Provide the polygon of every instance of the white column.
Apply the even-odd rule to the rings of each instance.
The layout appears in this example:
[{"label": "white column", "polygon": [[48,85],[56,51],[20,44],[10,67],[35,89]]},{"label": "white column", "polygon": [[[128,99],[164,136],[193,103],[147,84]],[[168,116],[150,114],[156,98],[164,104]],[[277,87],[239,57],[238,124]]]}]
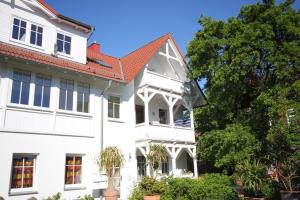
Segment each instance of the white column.
[{"label": "white column", "polygon": [[145,117],[144,115],[145,121],[145,125],[148,126],[149,126],[149,101],[148,92],[147,88],[145,88],[144,95],[144,111]]},{"label": "white column", "polygon": [[193,109],[192,110],[191,108],[190,113],[191,127],[194,131],[194,122]]},{"label": "white column", "polygon": [[[147,157],[146,157],[149,153],[150,149],[150,145],[149,147],[150,144],[147,144],[146,149],[146,156],[145,154],[146,162],[147,162]],[[146,175],[149,176],[150,176],[150,165],[147,163],[146,168]],[[149,123],[148,124],[149,126]]]},{"label": "white column", "polygon": [[175,147],[176,146],[172,147],[172,174],[175,175],[176,171],[176,156]]},{"label": "white column", "polygon": [[198,177],[198,172],[197,163],[197,159],[195,155],[193,159],[194,169],[194,177]]},{"label": "white column", "polygon": [[170,124],[173,128],[174,125],[174,118],[173,109],[173,105],[171,104],[169,104],[169,113],[170,117],[169,115]]}]

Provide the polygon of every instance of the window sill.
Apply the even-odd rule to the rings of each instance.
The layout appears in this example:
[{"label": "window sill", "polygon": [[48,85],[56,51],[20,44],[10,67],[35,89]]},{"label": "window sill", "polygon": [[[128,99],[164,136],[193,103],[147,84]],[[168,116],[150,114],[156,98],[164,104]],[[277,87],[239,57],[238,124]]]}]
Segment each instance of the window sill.
[{"label": "window sill", "polygon": [[65,185],[64,188],[65,191],[76,190],[84,190],[87,188],[82,185],[78,184],[79,185],[75,184],[77,185]]},{"label": "window sill", "polygon": [[192,130],[192,128],[190,127],[176,126],[173,127],[176,129],[181,129],[188,130]]},{"label": "window sill", "polygon": [[9,196],[16,196],[21,195],[34,194],[38,194],[38,191],[33,189],[31,190],[24,190],[20,189],[20,190],[17,189],[9,192]]},{"label": "window sill", "polygon": [[53,113],[52,109],[51,111],[50,108],[40,107],[31,106],[27,105],[19,104],[18,104],[11,103],[7,104],[8,109],[9,108],[23,110],[27,110],[40,112]]},{"label": "window sill", "polygon": [[10,41],[13,43],[24,46],[33,48],[34,49],[41,51],[45,51],[46,50],[42,47],[44,46],[39,46],[28,43],[24,41],[19,40],[12,38],[10,38]]},{"label": "window sill", "polygon": [[67,54],[62,52],[58,52],[58,50],[56,54],[60,57],[64,58],[71,59],[73,60],[73,56],[72,58],[71,54]]},{"label": "window sill", "polygon": [[74,112],[75,111],[62,110],[60,109],[56,111],[58,115],[59,114],[62,115],[67,115],[80,117],[93,118],[91,117],[93,116],[88,113]]},{"label": "window sill", "polygon": [[114,118],[108,118],[108,121],[113,122],[120,123],[124,123],[124,121],[120,119]]}]

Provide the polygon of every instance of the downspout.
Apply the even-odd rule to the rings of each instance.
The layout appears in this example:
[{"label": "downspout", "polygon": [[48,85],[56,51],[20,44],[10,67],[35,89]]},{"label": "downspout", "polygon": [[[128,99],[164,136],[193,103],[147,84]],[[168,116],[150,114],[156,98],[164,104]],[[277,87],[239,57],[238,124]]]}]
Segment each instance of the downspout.
[{"label": "downspout", "polygon": [[104,101],[103,103],[104,97],[104,95],[111,86],[112,80],[109,80],[108,84],[107,85],[103,91],[101,93],[101,132],[100,139],[101,149],[101,153],[103,150],[103,146],[104,130],[104,113],[103,109],[104,105],[103,107]]}]

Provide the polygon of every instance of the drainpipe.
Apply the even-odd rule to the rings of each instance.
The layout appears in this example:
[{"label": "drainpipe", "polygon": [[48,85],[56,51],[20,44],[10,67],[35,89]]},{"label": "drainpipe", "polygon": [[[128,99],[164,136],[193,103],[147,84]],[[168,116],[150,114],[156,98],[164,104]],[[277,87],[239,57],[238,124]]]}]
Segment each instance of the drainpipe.
[{"label": "drainpipe", "polygon": [[100,139],[101,149],[101,153],[103,150],[103,142],[104,128],[103,124],[104,126],[104,118],[103,120],[104,116],[103,108],[104,106],[103,107],[104,102],[103,104],[104,95],[106,92],[111,86],[112,80],[109,80],[109,81],[107,85],[103,91],[101,93],[101,132]]}]

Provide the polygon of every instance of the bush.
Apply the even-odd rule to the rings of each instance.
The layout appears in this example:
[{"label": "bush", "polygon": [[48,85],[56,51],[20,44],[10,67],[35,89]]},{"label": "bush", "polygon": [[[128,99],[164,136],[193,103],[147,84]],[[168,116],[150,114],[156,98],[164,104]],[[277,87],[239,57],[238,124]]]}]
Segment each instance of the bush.
[{"label": "bush", "polygon": [[[206,174],[198,179],[178,178],[168,178],[159,182],[150,178],[144,178],[135,188],[129,200],[142,200],[146,190],[151,191],[152,194],[161,194],[161,200],[233,200],[237,199],[237,195],[231,187],[232,184],[231,179],[229,176],[217,174]],[[153,192],[154,189],[157,192]]]},{"label": "bush", "polygon": [[143,177],[143,178],[141,181],[135,188],[129,199],[130,200],[143,200],[144,195],[149,195],[149,196],[162,194],[164,193],[166,189],[166,185],[165,181],[157,181],[157,180],[150,177]]}]

